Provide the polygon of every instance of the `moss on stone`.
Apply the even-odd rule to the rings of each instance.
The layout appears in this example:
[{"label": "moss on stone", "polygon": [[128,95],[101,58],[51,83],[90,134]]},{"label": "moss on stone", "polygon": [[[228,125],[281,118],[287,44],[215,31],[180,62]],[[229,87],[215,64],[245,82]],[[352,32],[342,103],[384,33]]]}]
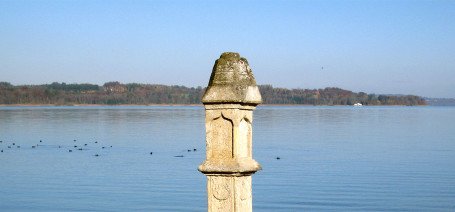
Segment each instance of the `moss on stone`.
[{"label": "moss on stone", "polygon": [[224,52],[215,63],[212,72],[207,90],[202,99],[203,103],[215,103],[226,102],[230,103],[234,102],[243,103],[252,103],[259,104],[262,100],[250,67],[247,60],[239,55],[238,53],[230,52]]}]

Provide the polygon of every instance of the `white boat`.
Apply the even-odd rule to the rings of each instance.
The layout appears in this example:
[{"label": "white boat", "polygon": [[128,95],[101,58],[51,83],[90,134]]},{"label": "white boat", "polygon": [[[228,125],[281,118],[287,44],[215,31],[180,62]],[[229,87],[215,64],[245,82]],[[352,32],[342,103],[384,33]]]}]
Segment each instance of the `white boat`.
[{"label": "white boat", "polygon": [[352,106],[364,106],[360,103],[356,103]]}]

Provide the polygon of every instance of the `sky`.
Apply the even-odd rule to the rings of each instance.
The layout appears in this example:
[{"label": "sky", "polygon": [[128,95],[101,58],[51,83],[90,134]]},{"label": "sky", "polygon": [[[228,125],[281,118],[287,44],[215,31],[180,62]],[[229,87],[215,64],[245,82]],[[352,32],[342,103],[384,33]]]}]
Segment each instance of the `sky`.
[{"label": "sky", "polygon": [[230,51],[239,53],[248,60],[258,84],[270,84],[275,87],[292,88],[314,88],[337,87],[354,91],[381,94],[413,94],[428,97],[440,97],[455,98],[455,1],[233,1],[133,1],[66,0],[52,1],[30,0],[0,0],[0,80],[15,84],[42,84],[55,82],[103,84],[110,81],[191,86],[206,86],[214,63],[221,53]]}]

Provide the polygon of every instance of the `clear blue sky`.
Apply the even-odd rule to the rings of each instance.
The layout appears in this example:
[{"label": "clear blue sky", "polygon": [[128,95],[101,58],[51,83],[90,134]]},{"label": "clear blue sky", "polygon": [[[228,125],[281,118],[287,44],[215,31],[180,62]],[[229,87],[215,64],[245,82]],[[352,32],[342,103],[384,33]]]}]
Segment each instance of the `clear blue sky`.
[{"label": "clear blue sky", "polygon": [[102,84],[109,81],[169,84],[192,86],[206,86],[214,62],[223,51],[236,51],[248,59],[258,83],[290,88],[321,88],[335,86],[359,92],[394,94],[414,94],[431,97],[455,97],[455,1],[136,1],[77,1],[40,1],[0,0],[0,80],[18,84],[37,84],[57,82]]}]

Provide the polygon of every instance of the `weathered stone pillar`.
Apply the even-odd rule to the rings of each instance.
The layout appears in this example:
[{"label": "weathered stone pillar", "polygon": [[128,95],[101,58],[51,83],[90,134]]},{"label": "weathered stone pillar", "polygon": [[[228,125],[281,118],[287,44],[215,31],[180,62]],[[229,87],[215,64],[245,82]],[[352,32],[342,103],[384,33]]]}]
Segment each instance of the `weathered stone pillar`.
[{"label": "weathered stone pillar", "polygon": [[243,212],[252,211],[252,180],[251,175],[262,168],[252,157],[252,131],[253,111],[257,105],[262,102],[260,94],[251,70],[246,59],[241,57],[238,53],[229,53],[223,53],[215,63],[207,89],[202,99],[206,112],[206,160],[200,165],[198,169],[207,176],[208,212],[221,211],[234,211]]}]

